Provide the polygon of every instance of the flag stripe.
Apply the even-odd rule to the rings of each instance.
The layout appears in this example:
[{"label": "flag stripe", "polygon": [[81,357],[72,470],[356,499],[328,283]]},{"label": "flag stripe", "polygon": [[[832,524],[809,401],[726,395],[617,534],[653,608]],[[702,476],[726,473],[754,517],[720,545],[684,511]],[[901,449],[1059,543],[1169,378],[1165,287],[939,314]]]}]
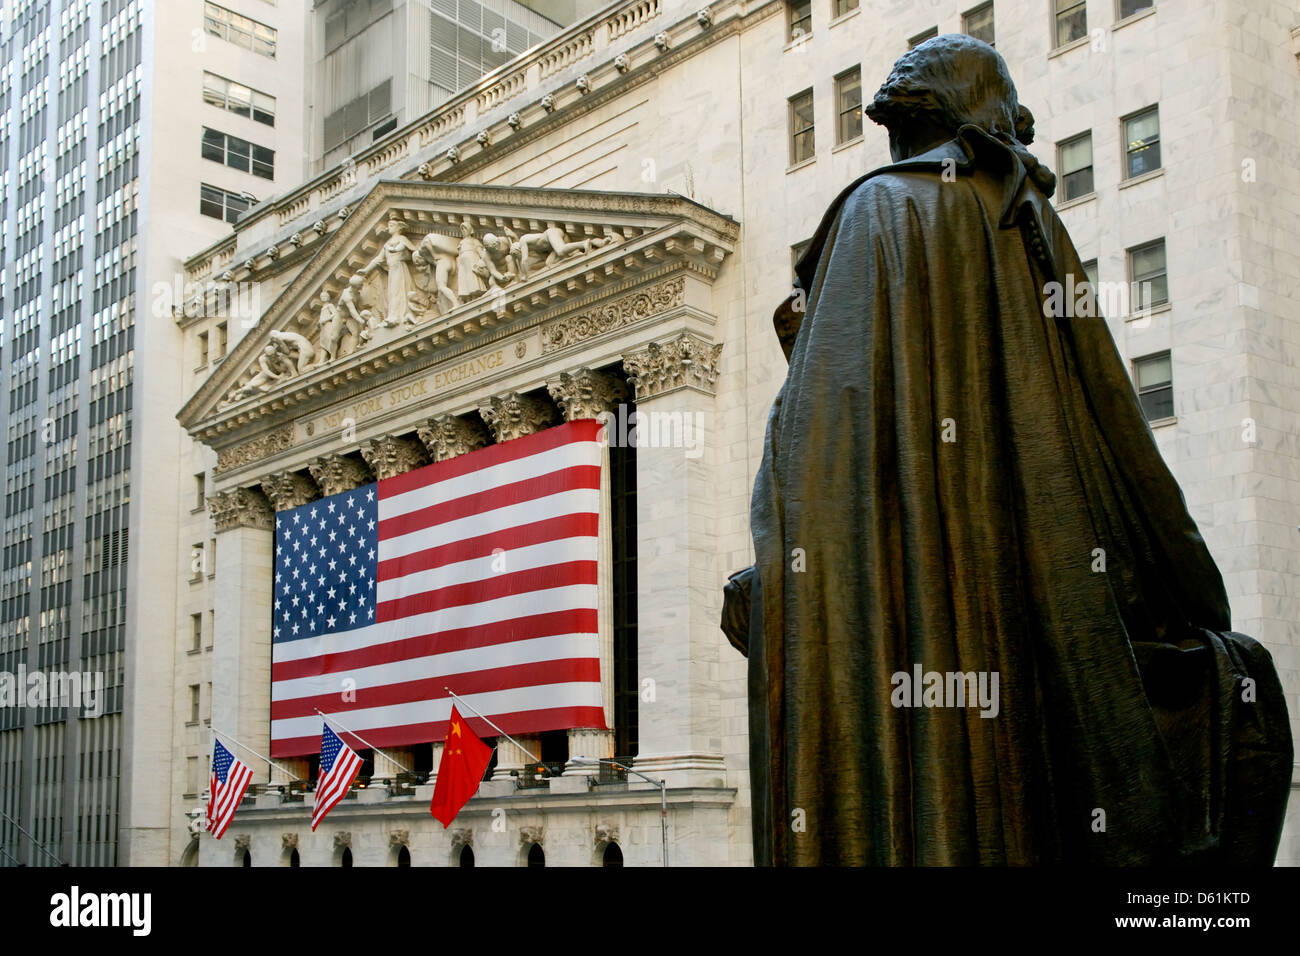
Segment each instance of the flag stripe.
[{"label": "flag stripe", "polygon": [[344,713],[403,704],[425,703],[444,694],[446,685],[462,688],[456,692],[462,695],[500,690],[505,683],[518,688],[574,682],[599,680],[599,661],[589,658],[541,661],[461,674],[440,673],[427,677],[396,682],[387,682],[349,692],[346,696],[340,696],[337,678],[324,681],[333,685],[328,692],[272,702],[272,720],[283,720],[315,715],[317,709],[331,708],[331,713]]}]

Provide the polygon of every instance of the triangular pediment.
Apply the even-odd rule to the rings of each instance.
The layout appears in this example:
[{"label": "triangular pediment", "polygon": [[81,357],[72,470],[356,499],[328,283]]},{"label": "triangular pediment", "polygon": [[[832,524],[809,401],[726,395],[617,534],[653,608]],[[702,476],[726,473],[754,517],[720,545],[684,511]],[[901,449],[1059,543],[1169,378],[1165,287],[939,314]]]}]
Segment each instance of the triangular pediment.
[{"label": "triangular pediment", "polygon": [[658,276],[671,266],[713,278],[738,237],[737,222],[685,198],[669,195],[384,180],[373,188],[256,319],[256,323],[178,413],[181,424],[202,440],[253,429],[275,410],[323,399],[373,370],[408,360],[437,361],[440,352],[463,348],[492,329],[538,322],[563,312],[568,301],[588,301],[603,288],[624,288],[640,274]]}]

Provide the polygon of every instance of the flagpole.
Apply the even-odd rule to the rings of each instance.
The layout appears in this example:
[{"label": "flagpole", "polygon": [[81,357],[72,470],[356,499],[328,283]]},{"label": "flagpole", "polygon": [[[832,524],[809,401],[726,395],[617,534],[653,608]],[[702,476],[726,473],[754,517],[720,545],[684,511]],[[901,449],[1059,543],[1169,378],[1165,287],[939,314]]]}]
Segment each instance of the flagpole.
[{"label": "flagpole", "polygon": [[326,714],[317,707],[316,712],[324,719],[332,720],[336,723],[347,733],[363,743],[374,752],[384,756],[387,760],[398,768],[401,772],[408,773],[413,772],[397,761],[387,753],[372,745],[357,733],[349,729],[340,721],[335,716]]},{"label": "flagpole", "polygon": [[234,742],[236,746],[263,761],[273,768],[279,770],[288,777],[290,782],[306,778],[300,778],[287,769],[245,745],[232,735],[218,730],[214,727],[210,727],[213,736],[223,736]]},{"label": "flagpole", "polygon": [[500,736],[504,737],[520,750],[526,757],[531,758],[528,763],[541,765],[541,761],[533,757],[532,753],[515,739],[506,733],[487,717],[470,704],[463,698],[451,691],[449,687],[443,689],[453,698],[465,706],[497,732]]}]

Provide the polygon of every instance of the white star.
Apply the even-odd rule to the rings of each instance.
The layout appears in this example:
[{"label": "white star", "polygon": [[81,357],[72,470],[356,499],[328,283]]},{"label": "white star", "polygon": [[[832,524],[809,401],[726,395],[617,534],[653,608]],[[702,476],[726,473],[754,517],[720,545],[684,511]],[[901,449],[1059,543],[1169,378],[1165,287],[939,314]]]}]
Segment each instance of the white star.
[{"label": "white star", "polygon": [[291,602],[294,607],[297,607],[299,603],[299,599],[297,595],[294,595]]},{"label": "white star", "polygon": [[334,627],[337,619],[331,615],[327,620],[327,623],[330,628]]},{"label": "white star", "polygon": [[367,492],[367,501],[374,501],[374,491],[371,487]]},{"label": "white star", "polygon": [[355,623],[356,619],[356,615],[357,614],[353,613],[350,616],[350,623]]},{"label": "white star", "polygon": [[335,503],[331,500],[328,505],[328,512],[333,513],[335,509]]},{"label": "white star", "polygon": [[299,629],[299,625],[295,623],[292,627],[292,634],[297,635]]}]

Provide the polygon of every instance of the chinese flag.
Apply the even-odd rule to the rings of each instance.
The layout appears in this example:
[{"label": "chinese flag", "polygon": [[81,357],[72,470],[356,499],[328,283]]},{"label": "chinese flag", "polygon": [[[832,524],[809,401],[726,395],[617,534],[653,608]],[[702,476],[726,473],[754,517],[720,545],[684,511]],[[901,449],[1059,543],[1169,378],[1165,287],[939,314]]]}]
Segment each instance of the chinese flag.
[{"label": "chinese flag", "polygon": [[463,720],[453,704],[448,731],[431,805],[431,814],[447,827],[477,790],[491,757],[492,750],[482,742]]}]

